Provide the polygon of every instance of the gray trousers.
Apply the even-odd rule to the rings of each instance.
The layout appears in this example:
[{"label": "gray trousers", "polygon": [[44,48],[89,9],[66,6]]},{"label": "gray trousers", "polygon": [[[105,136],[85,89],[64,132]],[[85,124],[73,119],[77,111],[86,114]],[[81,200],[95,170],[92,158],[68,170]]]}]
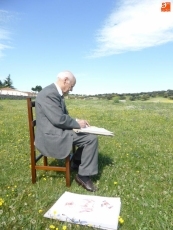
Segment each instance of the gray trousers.
[{"label": "gray trousers", "polygon": [[75,160],[81,161],[81,164],[79,166],[79,168],[78,173],[83,176],[89,176],[96,175],[98,172],[98,140],[97,135],[92,134],[78,133],[73,132],[73,144],[75,145],[83,151],[76,151],[76,152],[73,157],[74,161]]}]

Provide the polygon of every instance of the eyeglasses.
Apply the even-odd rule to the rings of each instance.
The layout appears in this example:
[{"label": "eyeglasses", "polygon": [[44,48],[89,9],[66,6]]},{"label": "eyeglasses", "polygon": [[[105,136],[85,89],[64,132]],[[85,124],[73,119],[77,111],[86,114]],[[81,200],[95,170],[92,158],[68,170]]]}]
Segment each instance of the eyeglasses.
[{"label": "eyeglasses", "polygon": [[72,85],[70,80],[68,80],[68,82],[70,86],[70,90],[72,90],[74,86],[75,85]]}]

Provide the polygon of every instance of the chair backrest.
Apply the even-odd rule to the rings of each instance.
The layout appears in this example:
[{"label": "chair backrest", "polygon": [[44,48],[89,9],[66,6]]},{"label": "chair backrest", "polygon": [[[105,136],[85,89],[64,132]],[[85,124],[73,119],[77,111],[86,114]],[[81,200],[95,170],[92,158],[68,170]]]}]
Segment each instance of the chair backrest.
[{"label": "chair backrest", "polygon": [[35,101],[31,101],[33,100],[31,98],[27,98],[28,115],[29,128],[30,134],[30,141],[31,151],[35,151],[34,140],[35,142],[35,135],[34,128],[36,125],[36,120],[34,118],[33,111],[34,113],[33,108],[35,108]]}]

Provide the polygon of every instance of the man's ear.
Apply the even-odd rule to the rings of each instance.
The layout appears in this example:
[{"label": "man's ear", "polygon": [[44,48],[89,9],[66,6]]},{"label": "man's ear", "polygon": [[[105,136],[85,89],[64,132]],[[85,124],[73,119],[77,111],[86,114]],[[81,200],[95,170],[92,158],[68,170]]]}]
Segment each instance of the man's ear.
[{"label": "man's ear", "polygon": [[69,78],[68,80],[68,77],[65,77],[64,79],[64,83],[68,82]]}]

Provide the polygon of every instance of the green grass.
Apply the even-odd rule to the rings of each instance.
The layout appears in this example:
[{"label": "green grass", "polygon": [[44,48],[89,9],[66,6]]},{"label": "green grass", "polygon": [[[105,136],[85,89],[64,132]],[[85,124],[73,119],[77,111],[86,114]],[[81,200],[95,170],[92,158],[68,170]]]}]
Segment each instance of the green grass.
[{"label": "green grass", "polygon": [[155,102],[159,103],[160,102],[169,103],[173,103],[173,100],[169,99],[170,98],[158,97],[153,97],[155,98],[150,98],[149,101],[151,102]]},{"label": "green grass", "polygon": [[[173,188],[172,190],[173,181],[173,103],[131,102],[114,104],[112,101],[104,100],[67,100],[67,106],[70,114],[74,117],[87,119],[93,125],[105,128],[115,133],[114,137],[99,136],[99,174],[93,178],[95,182],[99,187],[99,191],[94,195],[113,197],[119,196],[122,202],[121,215],[124,220],[124,224],[119,228],[122,230],[159,230],[164,229],[169,230],[173,229]],[[75,225],[44,218],[43,215],[65,191],[91,195],[91,193],[78,186],[74,180],[75,173],[72,173],[71,178],[72,183],[70,188],[65,187],[65,181],[64,174],[53,172],[38,171],[37,184],[31,184],[29,139],[26,101],[0,100],[0,107],[0,187],[0,219],[0,229],[4,230],[18,229],[16,230],[25,229],[44,230],[49,229],[51,224],[62,230],[64,225],[69,229],[92,229],[91,227]]]}]

